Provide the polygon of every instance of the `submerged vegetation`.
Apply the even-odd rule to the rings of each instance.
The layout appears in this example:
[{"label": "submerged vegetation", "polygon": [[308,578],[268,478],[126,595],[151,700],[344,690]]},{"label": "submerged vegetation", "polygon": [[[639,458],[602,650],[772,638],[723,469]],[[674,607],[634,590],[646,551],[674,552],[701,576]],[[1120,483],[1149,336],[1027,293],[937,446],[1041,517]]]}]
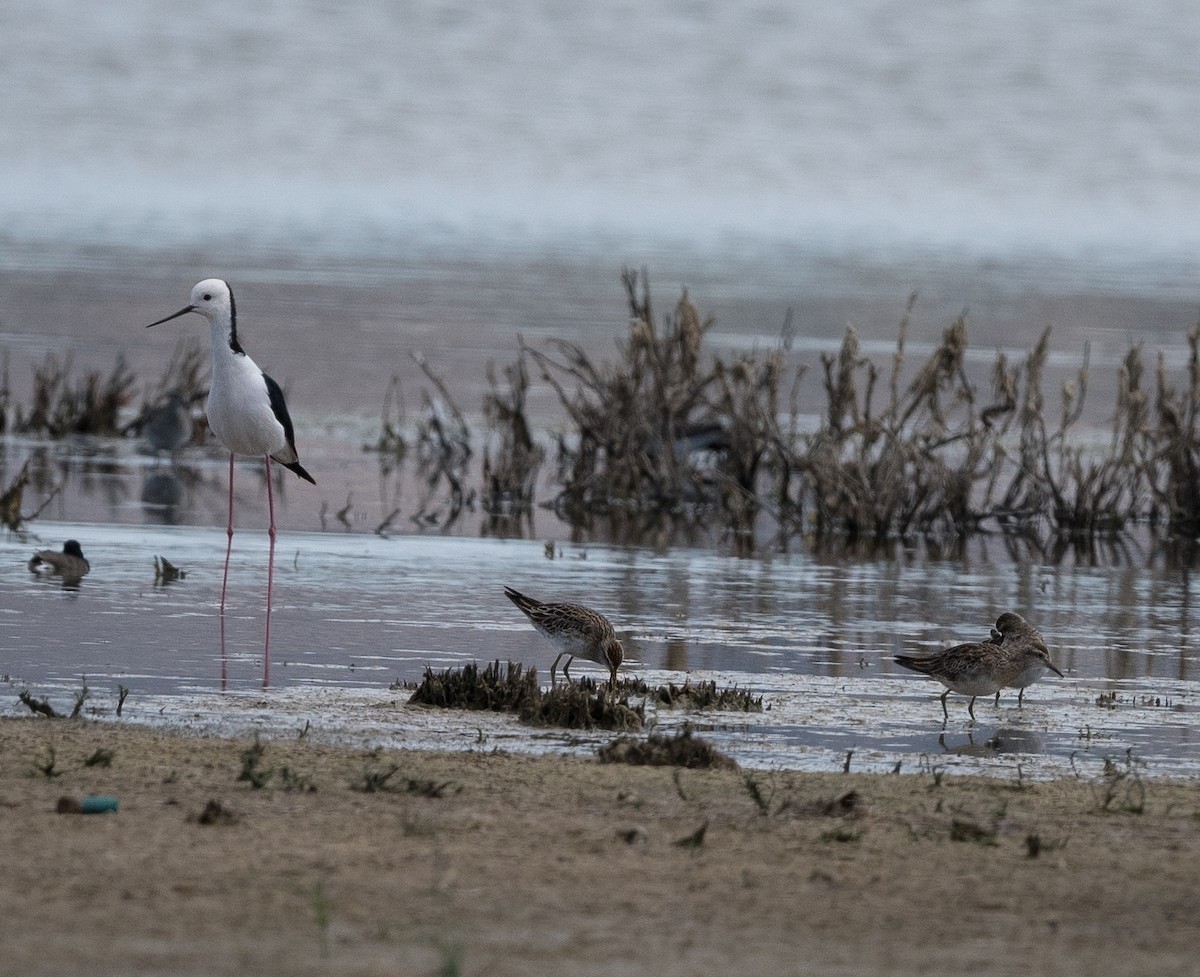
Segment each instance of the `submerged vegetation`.
[{"label": "submerged vegetation", "polygon": [[[482,431],[473,431],[447,383],[421,355],[412,354],[424,380],[418,415],[408,424],[398,379],[385,392],[380,438],[370,446],[388,472],[412,459],[421,488],[407,518],[420,527],[445,527],[479,508],[485,534],[531,535],[536,506],[549,507],[584,537],[643,540],[722,534],[739,549],[800,539],[813,547],[870,548],[919,539],[941,548],[985,531],[1024,541],[1049,559],[1141,526],[1184,540],[1200,536],[1200,325],[1188,333],[1188,358],[1182,372],[1132,346],[1119,364],[1107,438],[1080,429],[1090,372],[1086,347],[1076,374],[1056,392],[1045,390],[1050,329],[1021,358],[998,352],[987,374],[967,369],[968,323],[965,315],[948,324],[933,352],[914,362],[908,347],[915,296],[900,318],[894,353],[882,364],[865,356],[856,329],[848,327],[839,348],[806,365],[790,351],[795,330],[789,314],[775,347],[730,355],[706,343],[714,323],[685,290],[665,315],[655,308],[645,272],[622,273],[630,325],[613,358],[597,359],[576,344],[555,338],[534,346],[520,339],[514,362],[488,368]],[[34,368],[32,402],[17,404],[9,385],[7,353],[0,385],[0,430],[53,438],[77,434],[138,436],[166,402],[192,409],[205,396],[204,350],[191,341],[179,344],[163,377],[135,400],[135,379],[119,357],[111,372],[72,379],[70,362],[51,355]],[[0,473],[0,520],[12,530],[33,517],[21,510],[23,488],[48,496],[55,486],[32,484],[25,469]],[[526,412],[529,393],[538,383],[556,399],[560,417],[540,439]],[[799,391],[810,368],[820,384],[820,401],[802,403]],[[376,530],[383,531],[400,513],[398,505]]]},{"label": "submerged vegetation", "polygon": [[[488,427],[480,496],[491,519],[510,519],[509,530],[519,534],[547,456],[534,438],[524,409],[532,374],[547,384],[559,400],[563,421],[551,434],[553,482],[549,498],[539,500],[580,532],[631,540],[718,530],[746,550],[767,538],[781,544],[796,536],[817,547],[875,548],[908,539],[949,546],[978,532],[999,532],[1052,558],[1142,525],[1186,539],[1200,534],[1200,326],[1191,329],[1185,383],[1176,385],[1161,354],[1150,386],[1141,346],[1132,346],[1119,366],[1111,433],[1105,444],[1079,430],[1089,379],[1088,351],[1055,400],[1043,388],[1050,347],[1049,327],[1020,361],[998,351],[984,385],[967,373],[968,322],[962,315],[947,326],[935,350],[913,364],[908,351],[914,295],[900,320],[894,354],[883,366],[863,356],[857,331],[849,326],[838,351],[820,355],[822,405],[801,404],[797,391],[808,367],[789,359],[791,322],[786,322],[776,349],[727,356],[704,347],[715,320],[702,314],[685,290],[668,314],[656,316],[646,275],[627,270],[623,275],[630,327],[613,361],[596,361],[575,343],[552,339],[539,349],[521,341],[516,362],[504,368],[505,390],[491,369],[484,410]],[[463,498],[464,450],[448,443],[440,471],[453,500]],[[443,400],[449,390],[426,369]],[[426,414],[446,413],[431,402]]]}]

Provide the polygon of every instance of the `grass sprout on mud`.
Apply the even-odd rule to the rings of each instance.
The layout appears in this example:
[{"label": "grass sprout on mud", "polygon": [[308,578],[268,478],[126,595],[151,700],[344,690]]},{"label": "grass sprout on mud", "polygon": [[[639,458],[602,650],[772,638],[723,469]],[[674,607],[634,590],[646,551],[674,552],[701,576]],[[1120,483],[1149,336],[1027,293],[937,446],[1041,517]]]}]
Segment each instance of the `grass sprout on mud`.
[{"label": "grass sprout on mud", "polygon": [[714,680],[693,683],[689,678],[680,685],[670,682],[654,688],[638,678],[620,684],[618,688],[623,694],[644,695],[661,707],[691,711],[706,711],[763,712],[763,697],[754,695],[750,690],[736,687],[728,688],[719,688]]}]

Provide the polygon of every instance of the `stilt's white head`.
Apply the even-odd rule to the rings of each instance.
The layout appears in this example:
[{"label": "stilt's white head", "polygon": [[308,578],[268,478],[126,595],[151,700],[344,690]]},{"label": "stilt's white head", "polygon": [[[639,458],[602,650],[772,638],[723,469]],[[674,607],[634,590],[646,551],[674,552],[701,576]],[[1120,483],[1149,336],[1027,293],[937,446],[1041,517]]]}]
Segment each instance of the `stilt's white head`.
[{"label": "stilt's white head", "polygon": [[200,313],[211,320],[214,316],[233,315],[233,299],[232,292],[227,282],[221,279],[211,278],[197,283],[191,291],[191,310]]},{"label": "stilt's white head", "polygon": [[149,324],[148,328],[163,323],[192,312],[203,315],[211,324],[222,323],[225,327],[226,334],[224,338],[234,352],[242,352],[236,334],[236,311],[231,288],[225,280],[210,277],[196,284],[191,292],[189,305],[168,316]]}]

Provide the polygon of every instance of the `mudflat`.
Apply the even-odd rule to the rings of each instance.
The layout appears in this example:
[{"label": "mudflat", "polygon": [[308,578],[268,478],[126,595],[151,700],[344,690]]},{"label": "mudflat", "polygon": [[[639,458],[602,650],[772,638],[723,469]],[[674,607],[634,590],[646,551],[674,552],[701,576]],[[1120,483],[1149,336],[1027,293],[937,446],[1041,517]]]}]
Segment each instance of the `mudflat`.
[{"label": "mudflat", "polygon": [[[0,817],[4,870],[0,880],[0,971],[24,974],[419,974],[1018,974],[1195,973],[1200,924],[1200,784],[1141,778],[1136,768],[1118,767],[1102,778],[1038,782],[944,776],[937,768],[914,774],[872,775],[684,769],[505,754],[483,745],[475,752],[363,751],[308,742],[206,739],[115,724],[30,718],[0,720]],[[58,800],[94,794],[116,796],[120,812],[90,815],[57,813]]]}]

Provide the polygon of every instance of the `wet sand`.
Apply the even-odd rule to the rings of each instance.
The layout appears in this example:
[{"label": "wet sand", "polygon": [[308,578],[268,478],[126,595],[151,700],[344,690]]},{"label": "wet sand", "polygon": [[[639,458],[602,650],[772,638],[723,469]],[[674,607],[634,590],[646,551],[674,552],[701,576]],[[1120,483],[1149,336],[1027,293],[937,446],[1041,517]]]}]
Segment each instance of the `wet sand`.
[{"label": "wet sand", "polygon": [[[238,778],[248,741],[190,738],[103,722],[0,719],[0,800],[7,839],[0,908],[5,970],[25,974],[530,974],[928,973],[1193,974],[1200,937],[1200,795],[1194,782],[1114,780],[1111,800],[1103,779],[1027,783],[935,775],[753,774],[762,802],[753,800],[740,773],[603,765],[592,759],[514,756],[489,749],[454,754],[333,748],[296,739],[268,742],[259,766],[276,772],[261,790]],[[90,816],[55,814],[60,796],[116,794],[120,813]],[[363,793],[350,786],[396,767],[385,791]],[[212,801],[231,816],[210,825],[197,819]],[[100,750],[111,751],[111,766],[85,764]],[[35,771],[52,757],[57,778]]]}]

